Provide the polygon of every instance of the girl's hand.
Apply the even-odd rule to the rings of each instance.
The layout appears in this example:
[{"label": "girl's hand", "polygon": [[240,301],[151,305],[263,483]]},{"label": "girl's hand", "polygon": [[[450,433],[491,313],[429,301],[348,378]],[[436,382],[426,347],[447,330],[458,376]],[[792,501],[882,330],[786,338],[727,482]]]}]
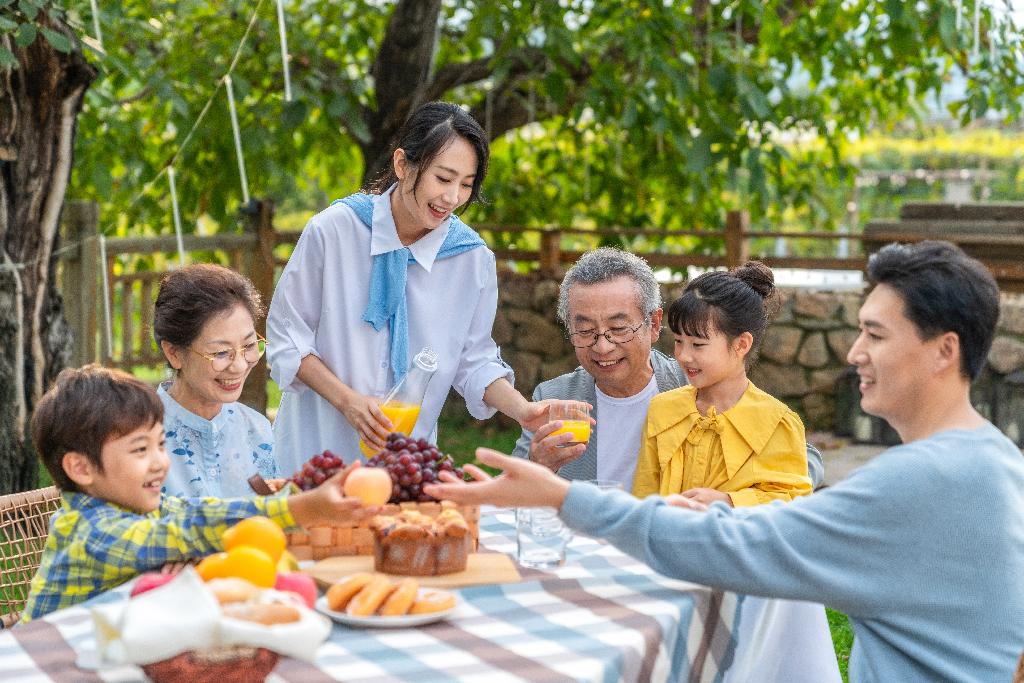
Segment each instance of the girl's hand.
[{"label": "girl's hand", "polygon": [[339,409],[346,419],[359,435],[363,442],[376,449],[381,449],[385,447],[387,437],[393,428],[393,425],[380,409],[380,399],[363,395],[353,391],[348,396],[344,398]]},{"label": "girl's hand", "polygon": [[445,483],[425,485],[423,491],[436,498],[453,500],[458,503],[470,504],[488,503],[500,506],[517,507],[551,507],[560,508],[568,491],[569,483],[541,465],[520,458],[508,457],[490,449],[478,448],[476,452],[477,459],[487,465],[503,470],[502,474],[493,478],[474,465],[466,465],[464,469],[475,480],[470,483],[462,482],[453,473],[443,472],[439,475]]},{"label": "girl's hand", "polygon": [[664,499],[667,505],[699,511],[707,511],[707,506],[705,504],[679,494],[671,494]]},{"label": "girl's hand", "polygon": [[694,488],[683,492],[680,495],[684,498],[709,506],[712,502],[720,501],[725,503],[731,507],[733,507],[731,499],[727,494],[714,489],[706,488]]},{"label": "girl's hand", "polygon": [[289,508],[297,524],[304,527],[341,522],[346,524],[356,522],[376,514],[379,510],[379,506],[363,507],[359,499],[345,497],[343,491],[344,483],[350,472],[361,465],[356,461],[334,475],[315,489],[292,495],[288,498]]}]

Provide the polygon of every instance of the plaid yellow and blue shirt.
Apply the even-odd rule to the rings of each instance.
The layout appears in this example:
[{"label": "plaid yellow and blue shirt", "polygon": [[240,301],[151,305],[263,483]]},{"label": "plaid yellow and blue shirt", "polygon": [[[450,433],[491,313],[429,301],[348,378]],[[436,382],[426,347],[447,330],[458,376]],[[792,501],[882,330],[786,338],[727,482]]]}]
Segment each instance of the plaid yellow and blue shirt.
[{"label": "plaid yellow and blue shirt", "polygon": [[26,622],[62,608],[79,603],[121,584],[146,571],[157,569],[167,563],[199,558],[224,549],[220,536],[229,527],[240,520],[256,515],[267,516],[286,530],[296,530],[296,524],[287,504],[288,488],[273,496],[231,499],[201,498],[188,499],[164,496],[158,509],[146,514],[137,513],[82,493],[62,492],[62,506],[50,519],[50,530],[38,570],[33,578],[22,621]]}]

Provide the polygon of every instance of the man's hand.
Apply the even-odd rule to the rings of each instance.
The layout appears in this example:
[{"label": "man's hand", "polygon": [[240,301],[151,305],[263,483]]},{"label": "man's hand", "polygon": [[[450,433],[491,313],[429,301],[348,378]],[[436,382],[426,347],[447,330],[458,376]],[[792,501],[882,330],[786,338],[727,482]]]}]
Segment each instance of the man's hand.
[{"label": "man's hand", "polygon": [[385,447],[387,437],[394,426],[380,409],[380,399],[367,396],[352,391],[342,399],[338,408],[359,435],[363,442],[369,446],[378,450]]},{"label": "man's hand", "polygon": [[566,445],[573,442],[574,436],[568,432],[552,436],[552,433],[563,426],[562,420],[545,424],[535,431],[530,444],[529,459],[556,472],[563,466],[579,458],[586,451],[586,444]]},{"label": "man's hand", "polygon": [[[522,427],[531,432],[535,432],[549,422],[549,409],[552,404],[565,403],[571,403],[575,404],[581,402],[575,401],[568,401],[561,399],[544,399],[544,400],[529,402],[521,409],[516,418]],[[593,406],[588,403],[585,404],[592,410]],[[591,417],[591,424],[597,424]]]},{"label": "man's hand", "polygon": [[731,507],[733,506],[731,499],[727,494],[711,488],[693,488],[679,494],[684,498],[708,506],[712,503],[718,501],[724,502]]},{"label": "man's hand", "polygon": [[486,448],[478,448],[475,453],[479,461],[492,467],[503,470],[502,474],[493,478],[474,465],[467,465],[463,468],[475,480],[470,483],[462,482],[453,473],[443,472],[439,475],[445,483],[424,485],[424,492],[436,498],[452,500],[461,504],[490,504],[509,507],[551,507],[560,508],[569,489],[569,482],[559,477],[543,466],[518,458],[510,457]]},{"label": "man's hand", "polygon": [[355,461],[312,490],[292,495],[288,498],[289,508],[297,524],[305,528],[320,524],[345,523],[356,522],[376,514],[379,510],[378,506],[363,507],[359,498],[345,498],[343,491],[344,483],[350,472],[360,466],[360,461]]}]

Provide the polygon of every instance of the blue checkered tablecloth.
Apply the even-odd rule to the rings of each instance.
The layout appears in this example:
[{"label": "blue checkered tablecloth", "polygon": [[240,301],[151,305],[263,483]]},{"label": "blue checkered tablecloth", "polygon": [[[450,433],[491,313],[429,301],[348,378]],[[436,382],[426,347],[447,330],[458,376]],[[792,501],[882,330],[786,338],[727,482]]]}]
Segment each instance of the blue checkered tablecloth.
[{"label": "blue checkered tablecloth", "polygon": [[[399,630],[356,629],[336,624],[313,663],[284,659],[267,681],[303,681],[341,680],[353,683],[460,681],[496,683],[506,681],[589,681],[605,683],[620,681],[722,681],[736,649],[734,635],[744,597],[666,578],[608,545],[579,535],[570,542],[565,565],[550,571],[522,570],[523,582],[461,588],[462,604],[453,618],[423,627]],[[140,670],[125,666],[115,670],[85,671],[76,667],[77,659],[92,648],[92,626],[87,603],[53,613],[44,618],[0,634],[0,678],[19,681],[104,681],[143,680]],[[510,509],[484,510],[479,539],[486,550],[515,554],[514,514]],[[127,587],[122,587],[91,602],[124,599]]]}]

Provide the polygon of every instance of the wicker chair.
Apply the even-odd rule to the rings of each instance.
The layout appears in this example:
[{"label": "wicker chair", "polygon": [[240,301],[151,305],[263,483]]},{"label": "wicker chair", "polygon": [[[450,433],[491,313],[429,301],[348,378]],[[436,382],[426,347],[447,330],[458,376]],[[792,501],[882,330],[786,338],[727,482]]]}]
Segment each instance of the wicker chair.
[{"label": "wicker chair", "polygon": [[60,507],[61,499],[58,490],[53,486],[31,491],[0,496],[0,624],[4,629],[17,622],[28,596],[30,582],[39,565],[41,556],[48,535],[50,515]]}]

